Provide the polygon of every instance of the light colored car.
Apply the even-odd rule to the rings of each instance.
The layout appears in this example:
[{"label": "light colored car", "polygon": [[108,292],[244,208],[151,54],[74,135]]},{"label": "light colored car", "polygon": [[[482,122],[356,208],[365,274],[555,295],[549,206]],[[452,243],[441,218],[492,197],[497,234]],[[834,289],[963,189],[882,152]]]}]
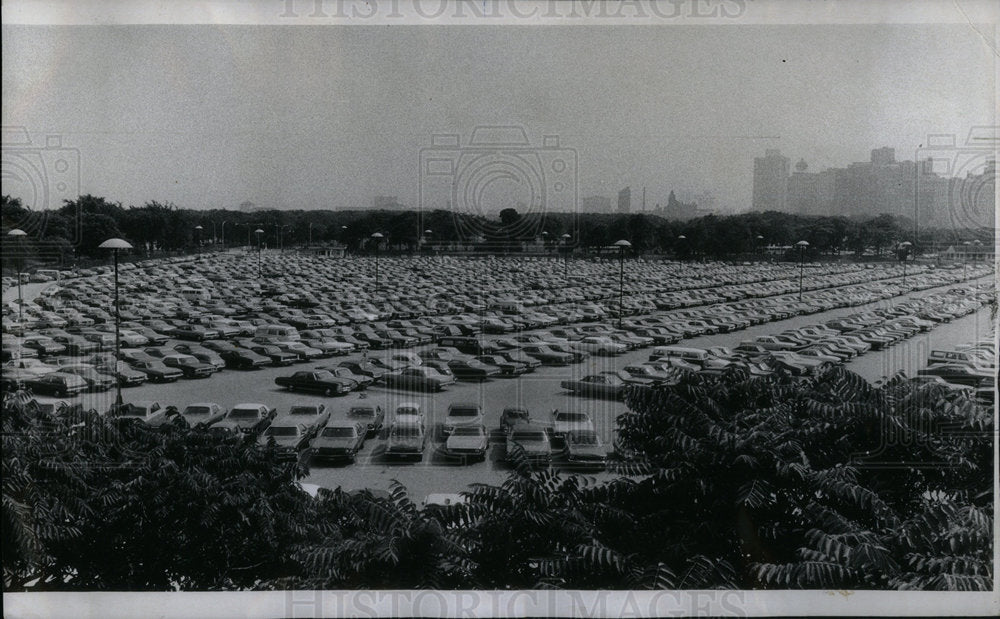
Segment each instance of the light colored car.
[{"label": "light colored car", "polygon": [[443,451],[446,456],[467,460],[485,460],[489,445],[489,434],[482,422],[470,425],[456,425],[449,434],[443,445]]},{"label": "light colored car", "polygon": [[481,406],[473,402],[457,402],[449,405],[445,419],[442,426],[442,432],[445,436],[449,435],[459,427],[473,425],[484,425],[485,419]]},{"label": "light colored car", "polygon": [[426,445],[427,437],[423,424],[407,423],[394,423],[389,432],[386,450],[386,455],[390,457],[414,457],[421,460]]},{"label": "light colored car", "polygon": [[621,354],[627,351],[628,347],[624,344],[617,342],[606,336],[590,335],[571,343],[572,348],[595,355]]},{"label": "light colored car", "polygon": [[224,419],[227,413],[226,409],[217,403],[209,402],[191,404],[185,407],[181,414],[191,427],[207,427]]}]

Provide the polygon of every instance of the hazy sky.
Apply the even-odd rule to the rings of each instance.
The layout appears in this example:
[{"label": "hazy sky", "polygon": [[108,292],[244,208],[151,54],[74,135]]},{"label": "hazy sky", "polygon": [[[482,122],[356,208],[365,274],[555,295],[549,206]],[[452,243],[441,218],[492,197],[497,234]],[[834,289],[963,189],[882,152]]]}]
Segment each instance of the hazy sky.
[{"label": "hazy sky", "polygon": [[[395,195],[410,206],[419,203],[420,154],[435,133],[461,133],[463,146],[475,125],[522,125],[534,145],[546,134],[559,135],[560,147],[576,151],[579,195],[612,195],[631,184],[634,208],[645,184],[650,208],[671,190],[713,192],[720,207],[744,211],[750,204],[753,157],[778,147],[795,162],[803,156],[814,170],[868,159],[872,147],[894,146],[898,159],[910,159],[928,133],[958,133],[960,143],[973,125],[995,125],[996,56],[971,26],[742,26],[656,27],[457,27],[431,26],[325,27],[167,26],[3,27],[2,125],[26,127],[36,147],[53,133],[80,153],[80,190],[132,205],[155,199],[193,208],[234,207],[247,200],[264,207],[309,208],[368,206],[375,194]],[[500,175],[482,199],[497,207],[519,195],[515,181]],[[18,170],[4,169],[4,193],[27,192]]]}]

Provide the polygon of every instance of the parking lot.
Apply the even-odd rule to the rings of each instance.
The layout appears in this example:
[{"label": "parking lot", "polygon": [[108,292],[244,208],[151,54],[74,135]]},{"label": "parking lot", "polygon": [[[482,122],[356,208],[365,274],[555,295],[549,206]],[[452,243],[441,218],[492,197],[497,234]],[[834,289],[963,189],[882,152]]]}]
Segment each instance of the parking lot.
[{"label": "parking lot", "polygon": [[[593,355],[578,363],[543,367],[518,377],[495,377],[480,381],[460,380],[436,393],[387,387],[379,382],[367,389],[333,397],[288,391],[275,385],[275,379],[299,369],[337,365],[344,357],[319,358],[287,367],[266,367],[256,370],[226,369],[208,378],[144,384],[124,389],[125,402],[148,400],[181,408],[195,402],[218,402],[224,407],[250,402],[265,404],[282,413],[294,404],[324,402],[336,418],[342,418],[353,403],[377,403],[389,416],[401,403],[417,402],[425,413],[429,442],[420,460],[403,461],[386,457],[385,431],[367,441],[353,464],[312,463],[308,482],[329,487],[386,489],[390,479],[398,479],[418,497],[437,492],[458,492],[472,482],[499,483],[509,470],[505,458],[505,439],[499,428],[500,411],[507,406],[527,407],[534,420],[548,425],[553,410],[587,412],[607,451],[613,451],[615,417],[627,409],[620,400],[579,396],[561,387],[560,382],[615,371],[650,360],[650,345],[615,355]],[[675,277],[681,265],[636,264],[636,270],[654,274],[659,266],[666,275],[652,280],[667,284],[660,290],[643,290],[643,279],[629,277],[630,297],[622,320],[635,332],[640,316],[680,316],[662,301],[694,309],[682,317],[749,315],[749,308],[801,307],[801,311],[730,331],[677,338],[683,346],[736,348],[741,342],[867,312],[872,312],[926,299],[944,300],[958,279],[956,272],[920,270],[903,283],[895,267],[813,267],[809,291],[798,305],[796,272],[787,266],[750,270],[726,265],[713,271],[727,281],[707,290],[698,279]],[[434,325],[485,323],[487,318],[503,320],[511,314],[491,309],[506,298],[522,305],[514,315],[559,315],[559,324],[616,330],[617,299],[613,287],[585,286],[560,274],[554,288],[537,287],[535,279],[550,272],[544,262],[472,260],[465,276],[482,278],[481,266],[505,267],[496,280],[508,285],[457,292],[433,304],[423,303],[425,322]],[[872,381],[901,369],[912,375],[924,363],[928,350],[986,337],[990,328],[987,310],[980,309],[893,345],[849,360],[846,366]],[[469,402],[482,406],[491,442],[485,462],[464,464],[442,454],[440,425],[450,404]],[[359,332],[367,325],[385,327],[393,319],[386,310],[414,314],[410,324],[421,325],[419,295],[396,293],[409,303],[378,304],[374,293],[359,285],[354,302],[340,302],[345,314],[352,304],[361,311],[382,312],[348,324]],[[146,284],[130,276],[128,285],[135,296],[128,304],[129,318],[152,321],[141,317],[142,306],[168,310],[173,297],[143,293]],[[262,320],[273,323],[281,313],[270,306],[283,304],[293,317],[299,311],[287,294],[258,297],[256,307],[243,315],[270,315]],[[103,412],[112,406],[113,390],[66,398]],[[482,335],[486,340],[546,332],[555,325],[524,325],[509,332]],[[216,301],[196,298],[176,300],[171,312],[198,316],[193,311]],[[351,359],[386,357],[400,346],[350,352]],[[433,343],[405,347],[406,352],[425,353],[435,347]],[[514,286],[510,271],[532,276],[522,286]],[[579,264],[597,273],[607,271],[608,263]],[[553,466],[575,471],[557,451]],[[704,265],[682,265],[703,275],[712,271]],[[404,261],[391,265],[389,272],[401,277]],[[233,290],[257,286],[257,281],[240,281]],[[302,285],[317,291],[324,287],[320,279]],[[589,320],[586,311],[602,311],[603,320]],[[387,279],[389,289],[414,288]],[[612,473],[589,469],[586,473],[608,478]],[[834,304],[844,298],[868,303]],[[187,343],[172,338],[166,348]],[[834,305],[823,311],[808,303]],[[324,314],[321,305],[306,311]],[[290,264],[304,264],[300,258],[290,258]],[[456,316],[472,318],[452,322]],[[364,258],[355,267],[368,265]]]}]

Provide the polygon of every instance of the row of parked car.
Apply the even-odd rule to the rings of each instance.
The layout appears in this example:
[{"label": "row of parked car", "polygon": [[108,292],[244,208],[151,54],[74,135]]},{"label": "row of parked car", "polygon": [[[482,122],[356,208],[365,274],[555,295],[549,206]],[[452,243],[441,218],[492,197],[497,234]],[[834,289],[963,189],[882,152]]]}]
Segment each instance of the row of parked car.
[{"label": "row of parked car", "polygon": [[[110,415],[143,422],[153,427],[181,424],[195,431],[205,431],[220,437],[236,437],[255,442],[260,449],[273,449],[279,459],[311,458],[314,462],[333,461],[354,462],[370,440],[384,441],[383,454],[386,459],[421,460],[432,442],[443,457],[464,463],[485,461],[493,445],[500,445],[506,460],[513,460],[518,451],[532,464],[548,466],[560,455],[566,464],[583,467],[605,468],[609,454],[588,413],[553,410],[545,420],[533,418],[525,407],[507,407],[501,412],[498,432],[487,428],[485,413],[479,404],[470,402],[451,404],[434,438],[423,407],[417,402],[402,402],[388,416],[379,404],[357,403],[349,407],[343,416],[333,418],[332,410],[322,403],[302,403],[290,406],[287,412],[279,414],[276,409],[260,403],[243,403],[227,408],[212,402],[193,403],[181,409],[151,401],[134,401],[112,408]],[[64,402],[55,405],[69,406]]]},{"label": "row of parked car", "polygon": [[[577,273],[566,279],[544,259],[417,259],[389,261],[400,277],[389,286],[413,293],[422,281],[444,286],[449,295],[446,305],[431,303],[421,307],[413,296],[376,305],[362,292],[366,259],[322,260],[307,256],[270,257],[289,267],[284,291],[238,277],[239,258],[130,265],[122,278],[129,297],[122,305],[121,359],[113,358],[114,334],[103,275],[67,281],[25,308],[25,323],[7,322],[14,312],[5,307],[3,350],[9,364],[4,370],[4,384],[10,388],[55,372],[37,390],[66,397],[82,390],[108,389],[108,379],[125,386],[184,378],[206,378],[223,369],[252,369],[386,349],[368,361],[355,358],[320,367],[314,372],[283,377],[283,387],[337,393],[361,389],[379,380],[393,389],[440,389],[457,381],[521,375],[539,364],[560,365],[580,362],[589,355],[614,355],[639,346],[673,344],[686,337],[737,329],[794,315],[863,303],[960,279],[959,272],[918,268],[902,282],[895,267],[827,266],[813,268],[802,303],[793,295],[795,270],[786,265],[756,265],[752,270],[738,265],[703,265],[634,261],[630,268],[631,293],[619,329],[608,319],[618,312],[614,287],[582,284]],[[453,280],[495,278],[488,295],[458,291]],[[301,275],[306,265],[323,275],[345,275],[334,297],[329,279]],[[302,291],[327,290],[323,305],[302,304]],[[181,293],[170,301],[151,291],[167,281]],[[580,261],[573,269],[603,272],[607,263]],[[433,342],[438,347],[399,359],[408,347],[424,347]],[[358,364],[377,366],[382,376],[359,370]],[[454,279],[440,280],[438,269]],[[252,295],[235,299],[235,291]]]}]

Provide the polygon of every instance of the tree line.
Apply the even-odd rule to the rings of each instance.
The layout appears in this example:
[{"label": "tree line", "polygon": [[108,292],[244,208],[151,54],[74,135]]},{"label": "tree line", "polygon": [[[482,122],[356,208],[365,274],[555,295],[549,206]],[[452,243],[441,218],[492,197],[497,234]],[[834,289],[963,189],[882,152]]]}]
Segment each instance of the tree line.
[{"label": "tree line", "polygon": [[618,451],[630,455],[615,465],[620,477],[608,482],[534,469],[517,453],[508,476],[500,485],[474,484],[464,493],[465,503],[421,506],[396,482],[388,494],[321,489],[316,499],[294,485],[308,473],[303,463],[279,463],[272,449],[186,427],[181,417],[157,430],[137,421],[74,408],[52,414],[39,410],[27,392],[8,394],[3,404],[3,569],[5,590],[452,589],[700,589],[991,590],[993,575],[993,416],[965,394],[935,383],[913,383],[898,375],[874,385],[839,367],[800,383],[785,374],[756,378],[737,368],[717,378],[686,374],[677,385],[631,389],[625,398],[629,411],[617,419]]},{"label": "tree line", "polygon": [[[888,254],[903,240],[914,242],[912,221],[884,214],[865,219],[825,216],[808,216],[777,212],[757,212],[722,216],[710,215],[686,221],[668,220],[653,214],[521,213],[505,208],[497,219],[475,214],[434,210],[430,211],[342,210],[289,211],[273,209],[248,212],[222,209],[194,210],[154,201],[127,207],[102,197],[83,195],[53,211],[30,211],[16,198],[2,196],[3,231],[18,227],[27,232],[26,249],[41,258],[66,264],[77,258],[104,258],[97,245],[108,238],[121,236],[133,244],[140,253],[193,251],[205,247],[236,247],[244,245],[292,246],[310,243],[340,243],[355,252],[375,251],[372,233],[383,233],[379,248],[400,253],[455,248],[521,252],[527,242],[554,252],[597,250],[624,238],[630,241],[635,252],[660,252],[682,257],[707,257],[715,259],[760,254],[768,246],[790,246],[801,240],[808,241],[810,257],[842,252]],[[993,244],[994,231],[929,229],[921,230],[917,247],[977,240],[989,247]],[[4,237],[5,251],[15,241]]]}]

